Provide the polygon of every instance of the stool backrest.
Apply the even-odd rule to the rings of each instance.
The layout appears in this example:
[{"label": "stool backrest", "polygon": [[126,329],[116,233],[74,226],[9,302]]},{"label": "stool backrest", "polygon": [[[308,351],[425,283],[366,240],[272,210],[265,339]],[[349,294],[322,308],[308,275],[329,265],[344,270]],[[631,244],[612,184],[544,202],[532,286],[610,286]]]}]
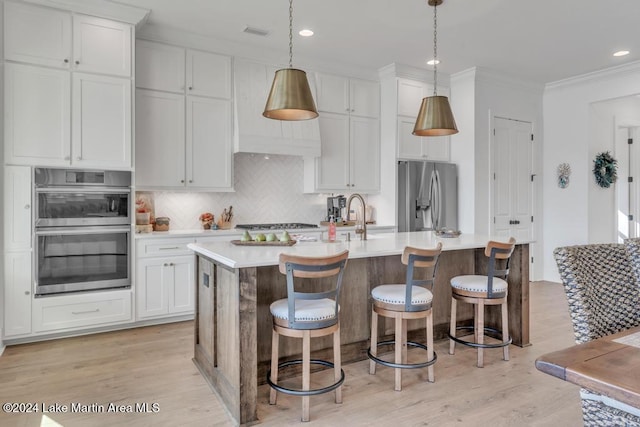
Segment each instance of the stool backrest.
[{"label": "stool backrest", "polygon": [[[508,242],[489,241],[485,249],[485,256],[489,257],[489,263],[487,277],[488,283],[487,294],[488,298],[497,298],[505,296],[503,292],[493,294],[493,278],[498,277],[506,280],[508,276],[509,272],[510,258],[514,250],[516,241],[512,236]],[[500,269],[497,261],[504,260],[504,265]]]},{"label": "stool backrest", "polygon": [[[286,275],[288,307],[288,327],[294,329],[317,329],[330,326],[338,322],[339,299],[344,269],[346,265],[349,252],[346,250],[338,254],[326,257],[307,257],[281,253],[279,257],[279,269],[281,273]],[[316,300],[326,298],[335,300],[335,315],[330,318],[317,321],[296,321],[295,314],[295,300]],[[329,289],[313,292],[307,292],[297,291],[295,278],[311,279],[331,277],[336,276],[335,281]]]},{"label": "stool backrest", "polygon": [[[442,243],[438,241],[438,245],[433,249],[424,249],[406,246],[403,252],[401,260],[403,264],[407,266],[405,293],[405,311],[409,312],[416,311],[421,311],[427,309],[429,304],[412,304],[412,290],[413,286],[418,286],[427,287],[431,292],[433,289],[434,281],[436,273],[439,256],[442,250]],[[415,268],[425,268],[430,269],[430,273],[426,279],[415,279]]]}]

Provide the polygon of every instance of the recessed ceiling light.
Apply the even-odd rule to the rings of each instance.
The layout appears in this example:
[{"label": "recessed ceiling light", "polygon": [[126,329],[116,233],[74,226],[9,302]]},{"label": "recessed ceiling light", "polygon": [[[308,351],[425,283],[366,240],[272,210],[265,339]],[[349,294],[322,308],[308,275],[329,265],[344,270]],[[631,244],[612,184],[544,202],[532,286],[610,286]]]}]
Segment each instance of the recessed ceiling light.
[{"label": "recessed ceiling light", "polygon": [[427,61],[427,65],[435,65],[440,63],[440,60],[436,60],[432,59],[432,60]]},{"label": "recessed ceiling light", "polygon": [[628,55],[630,52],[626,50],[621,50],[614,53],[613,56],[618,57]]},{"label": "recessed ceiling light", "polygon": [[309,37],[313,35],[314,33],[312,30],[308,29],[304,29],[300,31],[299,30],[299,35],[303,36],[304,37]]}]

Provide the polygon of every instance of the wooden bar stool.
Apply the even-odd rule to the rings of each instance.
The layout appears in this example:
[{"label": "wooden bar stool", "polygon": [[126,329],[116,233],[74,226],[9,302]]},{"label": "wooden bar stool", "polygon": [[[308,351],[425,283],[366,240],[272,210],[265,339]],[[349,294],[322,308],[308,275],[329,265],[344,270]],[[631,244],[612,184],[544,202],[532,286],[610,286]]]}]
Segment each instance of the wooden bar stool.
[{"label": "wooden bar stool", "polygon": [[[488,271],[487,275],[467,275],[457,276],[451,279],[452,300],[450,330],[449,334],[450,342],[449,354],[454,354],[455,342],[472,347],[477,348],[477,367],[483,367],[483,349],[488,348],[503,348],[503,357],[505,361],[509,360],[509,346],[512,340],[509,335],[507,299],[508,293],[508,284],[506,280],[509,273],[509,264],[516,242],[512,236],[507,243],[489,241],[485,249],[485,254],[489,259]],[[457,301],[474,304],[474,326],[457,326],[456,315]],[[502,331],[484,326],[484,309],[486,305],[501,305]],[[474,341],[464,340],[456,336],[456,330],[474,330]],[[500,334],[503,342],[495,343],[484,343],[485,332]],[[505,268],[499,269],[500,263]]]},{"label": "wooden bar stool", "polygon": [[[370,360],[370,374],[375,374],[376,364],[395,368],[395,391],[401,391],[402,369],[412,369],[428,367],[428,382],[434,382],[434,376],[433,365],[437,358],[433,346],[433,340],[432,293],[438,258],[442,249],[440,241],[435,249],[423,249],[408,247],[404,249],[401,260],[403,264],[407,265],[406,284],[386,284],[375,287],[371,293],[373,299],[371,333],[371,345],[368,350],[368,356]],[[420,343],[407,341],[407,319],[426,318],[426,346]],[[378,315],[395,319],[395,340],[378,342]],[[418,363],[407,363],[407,346],[424,349],[427,353],[427,361]],[[394,344],[395,354],[395,362],[389,362],[377,357],[378,346]],[[415,268],[429,268],[431,273],[428,279],[418,280],[414,278]]]},{"label": "wooden bar stool", "polygon": [[[341,386],[346,376],[341,368],[339,311],[339,299],[343,273],[348,257],[348,250],[328,257],[306,257],[284,254],[280,254],[279,261],[280,272],[286,275],[287,285],[287,298],[276,301],[270,305],[273,321],[271,369],[267,374],[267,382],[271,387],[269,404],[276,405],[277,391],[302,397],[302,421],[309,421],[309,397],[336,390],[335,403],[342,403]],[[333,334],[334,362],[310,359],[310,338],[323,336]],[[279,363],[279,335],[302,338],[302,359]],[[316,389],[310,389],[310,364],[320,365],[334,368],[335,382],[328,386]],[[278,368],[302,364],[302,389],[286,388],[278,384]],[[330,289],[314,292],[303,292],[297,291],[295,278],[308,279],[326,278],[335,277],[336,281],[331,283]],[[325,287],[323,283],[313,283],[314,287]]]}]

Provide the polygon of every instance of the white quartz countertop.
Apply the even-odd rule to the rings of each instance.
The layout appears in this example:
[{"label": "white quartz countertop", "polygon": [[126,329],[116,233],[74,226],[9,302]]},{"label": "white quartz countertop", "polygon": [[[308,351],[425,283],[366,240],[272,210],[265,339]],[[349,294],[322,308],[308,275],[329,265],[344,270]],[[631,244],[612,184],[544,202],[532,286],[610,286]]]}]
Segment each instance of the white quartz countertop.
[{"label": "white quartz countertop", "polygon": [[[135,239],[160,238],[185,237],[204,237],[229,236],[229,237],[242,235],[245,230],[232,228],[223,230],[186,229],[180,230],[171,230],[162,232],[140,233],[135,233]],[[316,228],[292,229],[288,230],[290,234],[298,234],[326,232],[328,228],[327,226],[320,226]],[[373,231],[378,230],[391,230],[396,228],[394,226],[369,224],[366,229]],[[337,228],[337,233],[351,232],[355,231],[355,226],[342,226]],[[266,229],[264,230],[250,230],[251,236],[260,233],[267,233],[274,232],[278,234],[283,230],[272,230]]]},{"label": "white quartz countertop", "polygon": [[[357,237],[353,237],[350,242],[341,241],[331,242],[298,242],[292,246],[249,246],[235,245],[227,241],[208,243],[189,243],[188,248],[199,254],[232,268],[240,268],[277,265],[279,254],[284,252],[297,255],[316,257],[334,255],[348,248],[350,258],[364,258],[395,255],[401,254],[406,246],[410,246],[422,248],[434,248],[438,242],[442,242],[444,251],[480,248],[484,248],[489,240],[508,241],[503,237],[490,237],[485,235],[463,234],[455,238],[447,238],[437,237],[433,231],[413,232],[369,234],[367,241],[362,241]],[[518,241],[519,245],[530,241]]]}]

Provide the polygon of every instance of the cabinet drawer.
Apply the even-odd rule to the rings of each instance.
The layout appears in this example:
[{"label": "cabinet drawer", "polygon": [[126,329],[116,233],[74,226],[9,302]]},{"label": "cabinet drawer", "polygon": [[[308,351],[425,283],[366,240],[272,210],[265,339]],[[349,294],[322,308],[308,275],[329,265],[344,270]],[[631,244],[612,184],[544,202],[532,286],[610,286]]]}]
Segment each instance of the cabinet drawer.
[{"label": "cabinet drawer", "polygon": [[170,239],[146,239],[137,241],[137,249],[136,256],[140,258],[166,256],[190,255],[194,252],[187,248],[187,245],[195,242],[195,238],[172,238]]},{"label": "cabinet drawer", "polygon": [[90,294],[42,298],[35,299],[33,305],[33,323],[35,332],[55,331],[73,328],[78,328],[132,320],[131,297],[131,291],[119,291]]}]

